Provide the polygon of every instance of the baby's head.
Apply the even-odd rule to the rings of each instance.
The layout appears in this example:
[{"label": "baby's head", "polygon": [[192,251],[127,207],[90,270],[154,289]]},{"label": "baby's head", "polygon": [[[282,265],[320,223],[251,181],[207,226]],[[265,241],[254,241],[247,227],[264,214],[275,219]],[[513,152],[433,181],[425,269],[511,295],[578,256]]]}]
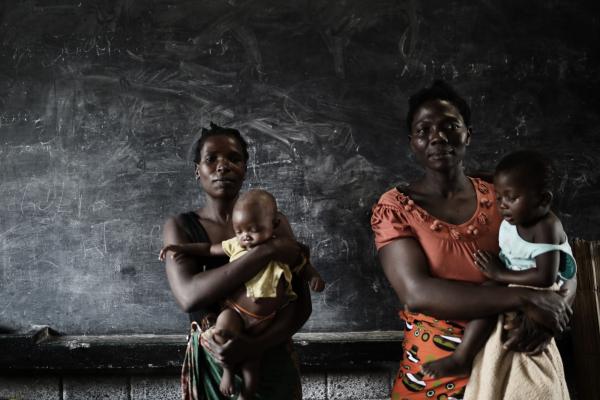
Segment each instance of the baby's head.
[{"label": "baby's head", "polygon": [[555,171],[550,160],[540,153],[532,150],[521,150],[509,154],[502,159],[496,168],[494,176],[494,183],[499,209],[504,219],[511,224],[521,225],[525,226],[534,224],[549,212],[553,196]]},{"label": "baby's head", "polygon": [[246,192],[239,197],[234,207],[232,218],[232,222],[235,234],[242,246],[246,248],[251,248],[266,241],[272,237],[275,229],[279,223],[276,200],[271,194],[263,190],[255,189]]}]

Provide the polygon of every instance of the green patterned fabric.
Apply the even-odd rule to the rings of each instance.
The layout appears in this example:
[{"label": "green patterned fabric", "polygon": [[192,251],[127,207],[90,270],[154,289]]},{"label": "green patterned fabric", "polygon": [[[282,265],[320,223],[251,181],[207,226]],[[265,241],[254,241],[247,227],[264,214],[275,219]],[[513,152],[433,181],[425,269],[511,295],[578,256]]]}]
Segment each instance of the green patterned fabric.
[{"label": "green patterned fabric", "polygon": [[[291,345],[291,340],[271,348],[262,356],[260,366],[260,382],[255,396],[255,400],[301,400],[301,386],[297,361]],[[197,324],[193,321],[190,333],[182,371],[182,387],[184,400],[231,400],[232,398],[222,395],[219,390],[219,386],[222,373],[222,369],[203,349],[200,345],[200,339],[201,331]],[[236,375],[236,387],[241,388],[241,378]]]}]

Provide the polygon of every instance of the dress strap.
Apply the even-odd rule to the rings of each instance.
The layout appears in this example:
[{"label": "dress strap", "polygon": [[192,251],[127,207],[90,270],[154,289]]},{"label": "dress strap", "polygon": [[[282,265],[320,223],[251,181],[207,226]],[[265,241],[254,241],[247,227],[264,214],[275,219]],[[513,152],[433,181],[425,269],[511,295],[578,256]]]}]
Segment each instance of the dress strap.
[{"label": "dress strap", "polygon": [[198,215],[193,211],[180,214],[180,218],[182,223],[182,227],[192,242],[209,242],[209,238],[206,231],[200,222]]}]

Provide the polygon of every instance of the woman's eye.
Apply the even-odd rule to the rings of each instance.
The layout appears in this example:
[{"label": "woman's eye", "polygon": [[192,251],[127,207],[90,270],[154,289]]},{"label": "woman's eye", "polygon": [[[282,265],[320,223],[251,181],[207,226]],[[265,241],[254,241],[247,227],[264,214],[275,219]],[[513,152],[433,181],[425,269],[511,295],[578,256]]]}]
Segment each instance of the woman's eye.
[{"label": "woman's eye", "polygon": [[415,134],[418,137],[423,137],[426,133],[426,128],[422,127],[416,129]]}]

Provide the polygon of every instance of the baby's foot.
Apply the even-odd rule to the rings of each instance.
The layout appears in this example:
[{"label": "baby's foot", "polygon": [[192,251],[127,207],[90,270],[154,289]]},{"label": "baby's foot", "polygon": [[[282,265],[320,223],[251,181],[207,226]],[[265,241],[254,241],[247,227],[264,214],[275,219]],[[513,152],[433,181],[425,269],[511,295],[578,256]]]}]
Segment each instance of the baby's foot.
[{"label": "baby's foot", "polygon": [[465,362],[458,357],[452,355],[423,364],[422,371],[433,378],[439,378],[451,376],[466,376],[470,375],[471,366],[469,362]]},{"label": "baby's foot", "polygon": [[233,377],[233,375],[229,370],[225,369],[221,378],[220,387],[219,387],[222,394],[229,397],[232,396],[236,393],[235,389],[235,385]]}]

